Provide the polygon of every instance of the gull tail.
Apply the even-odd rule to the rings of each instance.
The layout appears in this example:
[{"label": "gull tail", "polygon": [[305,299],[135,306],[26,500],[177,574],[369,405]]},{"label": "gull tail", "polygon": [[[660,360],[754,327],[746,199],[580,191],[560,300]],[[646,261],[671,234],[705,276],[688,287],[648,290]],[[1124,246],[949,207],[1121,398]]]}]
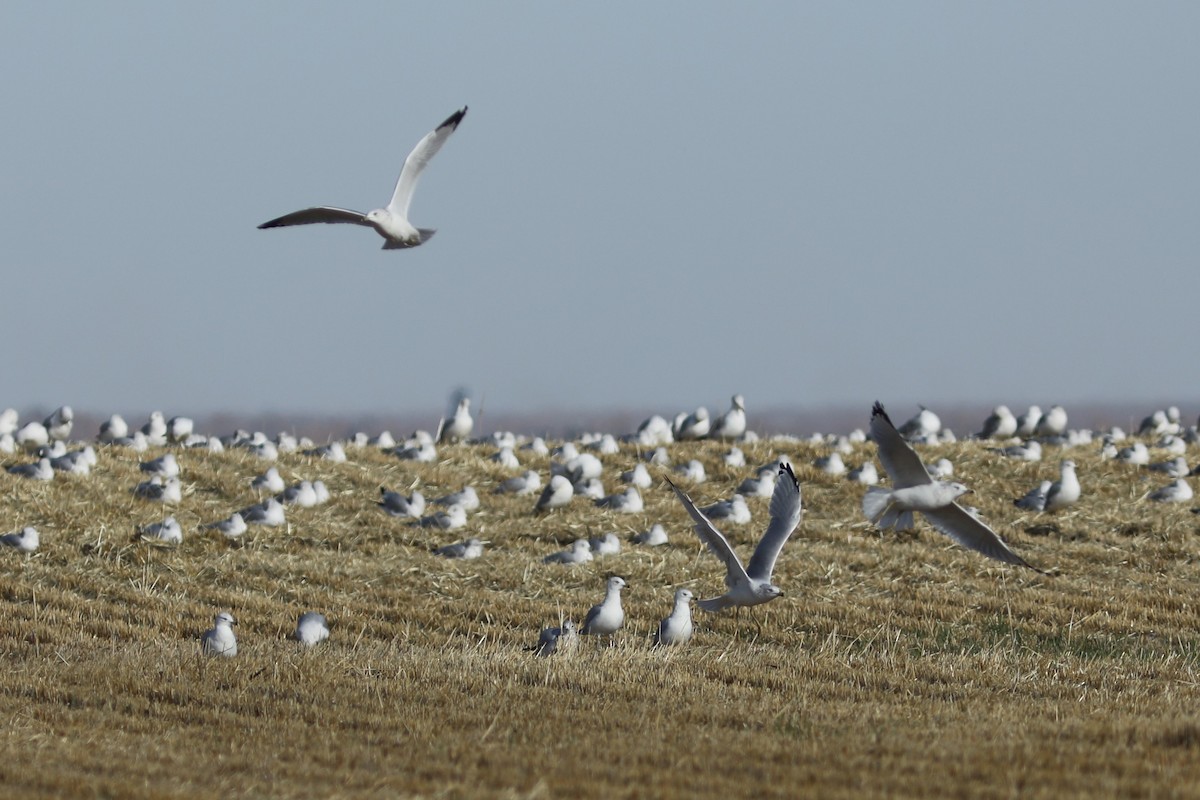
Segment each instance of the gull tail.
[{"label": "gull tail", "polygon": [[862,508],[864,513],[871,522],[879,525],[891,503],[891,491],[880,487],[870,487],[862,499]]},{"label": "gull tail", "polygon": [[696,601],[696,605],[707,612],[716,613],[721,611],[733,605],[727,596],[723,595],[718,597]]},{"label": "gull tail", "polygon": [[394,249],[408,249],[423,244],[431,238],[436,233],[436,229],[418,229],[419,237],[418,241],[412,243],[390,239],[386,239],[381,248],[387,250]]}]

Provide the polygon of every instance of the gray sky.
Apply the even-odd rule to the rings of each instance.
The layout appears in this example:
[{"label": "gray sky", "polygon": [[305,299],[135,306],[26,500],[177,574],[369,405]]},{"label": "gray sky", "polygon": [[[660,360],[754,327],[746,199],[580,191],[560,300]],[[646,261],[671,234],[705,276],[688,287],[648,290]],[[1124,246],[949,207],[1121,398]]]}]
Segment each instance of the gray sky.
[{"label": "gray sky", "polygon": [[[754,407],[871,403],[1186,402],[1200,394],[1193,354],[1200,240],[1200,3],[1163,3],[491,4],[174,3],[25,3],[0,7],[0,173],[7,352],[0,405],[68,404],[93,410],[374,412],[440,409],[454,386],[466,385],[495,409],[722,408],[736,390]],[[257,231],[257,223],[314,204],[370,210],[386,203],[405,155],[422,135],[464,103],[470,114],[424,175],[410,217],[439,236],[415,251],[382,251],[376,233],[349,225]]]}]

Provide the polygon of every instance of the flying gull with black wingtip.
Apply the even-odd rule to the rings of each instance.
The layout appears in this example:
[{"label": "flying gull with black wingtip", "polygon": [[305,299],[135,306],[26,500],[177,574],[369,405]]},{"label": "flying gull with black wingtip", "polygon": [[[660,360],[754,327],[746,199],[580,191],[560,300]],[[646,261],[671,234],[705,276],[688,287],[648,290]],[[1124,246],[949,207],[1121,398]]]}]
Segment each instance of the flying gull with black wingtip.
[{"label": "flying gull with black wingtip", "polygon": [[997,560],[1043,572],[1028,563],[1009,548],[994,531],[955,502],[957,498],[972,490],[962,484],[934,480],[930,477],[918,455],[895,427],[881,404],[877,402],[873,406],[870,424],[871,439],[876,443],[879,459],[891,480],[891,488],[871,487],[864,496],[861,506],[867,518],[881,529],[911,530],[914,525],[914,512],[920,511],[933,527],[962,546]]},{"label": "flying gull with black wingtip", "polygon": [[282,216],[259,225],[261,229],[320,223],[346,223],[372,227],[385,239],[383,249],[405,249],[421,245],[434,235],[436,229],[416,228],[408,220],[409,207],[419,179],[426,166],[460,124],[467,111],[465,107],[455,112],[421,140],[407,157],[395,187],[393,195],[386,207],[373,210],[367,213],[342,208],[325,206],[305,209]]}]

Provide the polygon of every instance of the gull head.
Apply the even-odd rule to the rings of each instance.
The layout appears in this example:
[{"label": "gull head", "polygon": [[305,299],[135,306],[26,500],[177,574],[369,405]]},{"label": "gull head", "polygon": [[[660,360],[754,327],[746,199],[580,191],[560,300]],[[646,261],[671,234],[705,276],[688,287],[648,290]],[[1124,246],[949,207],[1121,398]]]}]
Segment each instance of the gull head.
[{"label": "gull head", "polygon": [[375,209],[365,215],[366,221],[378,227],[384,226],[391,216],[389,212],[385,209]]},{"label": "gull head", "polygon": [[766,598],[765,602],[772,600],[783,595],[783,590],[777,585],[769,583],[761,586],[758,592],[762,597]]},{"label": "gull head", "polygon": [[942,483],[942,486],[947,489],[952,491],[954,499],[973,491],[965,485],[955,482],[950,483]]},{"label": "gull head", "polygon": [[214,622],[217,627],[225,626],[227,627],[237,624],[231,613],[227,612],[222,612],[215,616]]}]

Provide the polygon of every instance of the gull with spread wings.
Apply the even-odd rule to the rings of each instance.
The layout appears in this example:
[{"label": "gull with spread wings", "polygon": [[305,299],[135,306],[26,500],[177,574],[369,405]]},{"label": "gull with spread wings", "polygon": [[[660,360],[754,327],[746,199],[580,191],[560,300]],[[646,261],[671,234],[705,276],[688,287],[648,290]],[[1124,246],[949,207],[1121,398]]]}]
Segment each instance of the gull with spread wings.
[{"label": "gull with spread wings", "polygon": [[406,159],[391,199],[386,207],[365,213],[342,208],[324,206],[305,209],[282,216],[259,225],[260,229],[320,223],[346,223],[372,227],[386,240],[382,249],[404,249],[421,245],[434,235],[435,229],[416,228],[408,220],[409,207],[419,179],[426,166],[460,124],[467,111],[465,106],[445,120],[435,129],[422,138]]},{"label": "gull with spread wings", "polygon": [[956,503],[956,499],[972,490],[960,483],[937,481],[930,477],[918,455],[897,430],[880,403],[876,402],[873,407],[870,425],[871,437],[876,444],[879,458],[891,480],[892,488],[870,487],[862,500],[863,511],[870,521],[882,529],[910,530],[914,525],[914,512],[920,511],[933,527],[959,544],[994,559],[1043,572],[1025,561],[1008,547],[988,526]]},{"label": "gull with spread wings", "polygon": [[769,506],[770,522],[747,567],[743,565],[725,537],[695,505],[687,495],[672,483],[672,487],[694,522],[694,529],[701,540],[725,565],[727,572],[725,582],[728,590],[724,595],[696,602],[698,606],[708,612],[717,612],[729,607],[753,606],[768,602],[782,595],[782,589],[770,582],[774,566],[784,545],[800,521],[802,510],[800,486],[789,463],[783,461],[779,467],[779,475]]}]

